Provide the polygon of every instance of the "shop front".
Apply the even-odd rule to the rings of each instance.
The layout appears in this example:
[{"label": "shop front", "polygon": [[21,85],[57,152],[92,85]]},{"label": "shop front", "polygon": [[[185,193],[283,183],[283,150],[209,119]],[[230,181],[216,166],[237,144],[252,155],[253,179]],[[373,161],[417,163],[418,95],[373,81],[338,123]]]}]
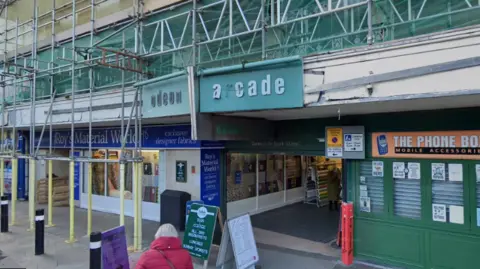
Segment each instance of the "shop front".
[{"label": "shop front", "polygon": [[[142,128],[142,148],[141,155],[143,159],[142,188],[143,218],[158,221],[160,217],[160,194],[167,189],[189,192],[194,200],[203,199],[208,204],[220,205],[220,169],[211,169],[211,166],[220,166],[221,144],[213,142],[197,141],[191,140],[191,125],[174,125],[172,126],[147,126]],[[119,164],[112,162],[107,163],[97,162],[92,164],[92,206],[94,210],[112,213],[119,213],[120,194],[125,196],[125,214],[133,217],[133,164],[127,163],[125,171],[125,193],[120,193],[120,171]],[[129,133],[124,151],[122,152],[120,140],[121,134],[121,129],[117,127],[110,128],[93,128],[92,137],[93,159],[118,160],[122,153],[127,157],[132,154],[135,148],[133,134]],[[88,195],[87,191],[88,169],[86,163],[76,162],[74,174],[80,207],[87,208]],[[70,131],[57,130],[53,134],[53,146],[56,156],[63,151],[65,156],[69,156],[70,138]],[[77,129],[75,133],[75,155],[80,156],[88,156],[88,129]],[[55,161],[60,165],[55,165],[54,172],[58,171],[60,175],[66,174],[60,172],[63,163],[68,173],[68,162]],[[48,147],[48,139],[43,138],[41,147]],[[207,157],[210,163],[204,162]],[[211,170],[215,170],[212,174]]]},{"label": "shop front", "polygon": [[346,193],[344,199],[354,204],[354,254],[356,259],[384,264],[401,268],[476,268],[479,261],[480,241],[480,135],[476,118],[480,110],[476,108],[348,116],[340,118],[310,119],[279,122],[279,137],[287,135],[312,139],[325,135],[325,126],[365,126],[366,142],[365,160],[348,160],[343,166],[347,178]]}]

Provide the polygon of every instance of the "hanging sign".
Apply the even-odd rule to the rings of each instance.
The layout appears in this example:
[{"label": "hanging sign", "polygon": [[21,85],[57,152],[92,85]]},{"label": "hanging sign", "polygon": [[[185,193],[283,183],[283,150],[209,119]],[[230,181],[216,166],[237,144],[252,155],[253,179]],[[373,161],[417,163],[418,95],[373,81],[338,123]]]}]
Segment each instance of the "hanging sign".
[{"label": "hanging sign", "polygon": [[192,204],[188,218],[185,232],[183,240],[183,247],[194,257],[200,258],[204,261],[208,261],[217,219],[218,207],[199,204]]},{"label": "hanging sign", "polygon": [[469,159],[480,160],[480,131],[438,131],[434,132],[398,132],[372,133],[372,156],[378,158],[408,158],[441,159],[449,158],[450,159]]},{"label": "hanging sign", "polygon": [[340,127],[326,127],[325,133],[326,133],[325,145],[326,149],[326,156],[330,158],[357,159],[365,159],[364,126],[342,126]]}]

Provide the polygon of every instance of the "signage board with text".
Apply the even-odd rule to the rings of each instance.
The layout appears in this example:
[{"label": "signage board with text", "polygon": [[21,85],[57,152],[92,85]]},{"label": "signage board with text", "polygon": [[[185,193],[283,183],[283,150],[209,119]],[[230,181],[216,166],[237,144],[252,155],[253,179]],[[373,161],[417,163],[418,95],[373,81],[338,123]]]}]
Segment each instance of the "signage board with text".
[{"label": "signage board with text", "polygon": [[190,109],[188,95],[188,91],[187,76],[185,75],[157,82],[143,86],[142,103],[142,117],[145,118],[166,117],[168,116],[187,115],[190,113]]},{"label": "signage board with text", "polygon": [[446,159],[465,159],[480,160],[480,131],[435,131],[433,132],[382,132],[372,133],[372,156],[378,158],[401,158]]},{"label": "signage board with text", "polygon": [[298,108],[304,106],[303,63],[301,59],[285,63],[269,65],[255,68],[246,66],[235,71],[200,76],[200,112],[204,113],[260,110],[273,109]]},{"label": "signage board with text", "polygon": [[326,135],[325,141],[326,157],[329,158],[357,159],[365,159],[365,132],[363,126],[335,126],[333,127],[326,127],[325,131]]},{"label": "signage board with text", "polygon": [[183,247],[194,257],[207,261],[209,257],[216,223],[217,221],[218,207],[199,204],[192,204],[190,212],[188,216],[183,242]]},{"label": "signage board with text", "polygon": [[127,245],[125,230],[125,226],[121,226],[108,230],[102,233],[102,238],[101,242],[102,250],[102,264],[104,269],[119,269],[117,268],[129,269],[130,264],[128,256]]}]

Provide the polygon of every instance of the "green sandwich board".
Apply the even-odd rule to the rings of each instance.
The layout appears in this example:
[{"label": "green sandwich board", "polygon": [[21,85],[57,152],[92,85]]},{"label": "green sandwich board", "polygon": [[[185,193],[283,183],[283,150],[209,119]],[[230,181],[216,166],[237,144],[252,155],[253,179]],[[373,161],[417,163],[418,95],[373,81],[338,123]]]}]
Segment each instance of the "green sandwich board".
[{"label": "green sandwich board", "polygon": [[205,261],[208,261],[217,219],[218,207],[198,204],[192,204],[190,212],[188,216],[188,220],[186,224],[186,228],[183,240],[183,247],[190,252],[193,257],[199,258]]}]

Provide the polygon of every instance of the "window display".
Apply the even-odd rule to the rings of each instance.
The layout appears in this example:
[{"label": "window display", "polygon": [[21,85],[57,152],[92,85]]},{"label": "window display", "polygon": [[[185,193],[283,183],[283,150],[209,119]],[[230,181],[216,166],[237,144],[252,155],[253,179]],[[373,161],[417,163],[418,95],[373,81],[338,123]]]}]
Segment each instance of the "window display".
[{"label": "window display", "polygon": [[259,195],[264,195],[278,192],[284,190],[284,155],[265,155],[261,154],[263,155],[258,155],[259,160],[258,163],[259,166],[258,173],[259,171],[258,180]]},{"label": "window display", "polygon": [[[92,178],[92,185],[93,194],[114,197],[120,197],[120,167],[119,163],[93,163],[92,166],[93,173]],[[132,164],[127,162],[125,170],[125,191],[124,195],[125,199],[132,199],[132,194],[133,190],[132,185]],[[94,152],[94,159],[107,159],[114,160],[120,158],[120,150],[98,150]],[[125,154],[131,154],[131,151],[126,151]]]},{"label": "window display", "polygon": [[245,199],[256,196],[256,154],[228,153],[227,156],[227,202],[232,202]]},{"label": "window display", "polygon": [[302,160],[301,156],[293,156],[287,155],[286,158],[286,179],[287,189],[290,189],[302,187]]},{"label": "window display", "polygon": [[142,151],[142,156],[144,161],[143,166],[143,202],[159,203],[159,151]]}]

